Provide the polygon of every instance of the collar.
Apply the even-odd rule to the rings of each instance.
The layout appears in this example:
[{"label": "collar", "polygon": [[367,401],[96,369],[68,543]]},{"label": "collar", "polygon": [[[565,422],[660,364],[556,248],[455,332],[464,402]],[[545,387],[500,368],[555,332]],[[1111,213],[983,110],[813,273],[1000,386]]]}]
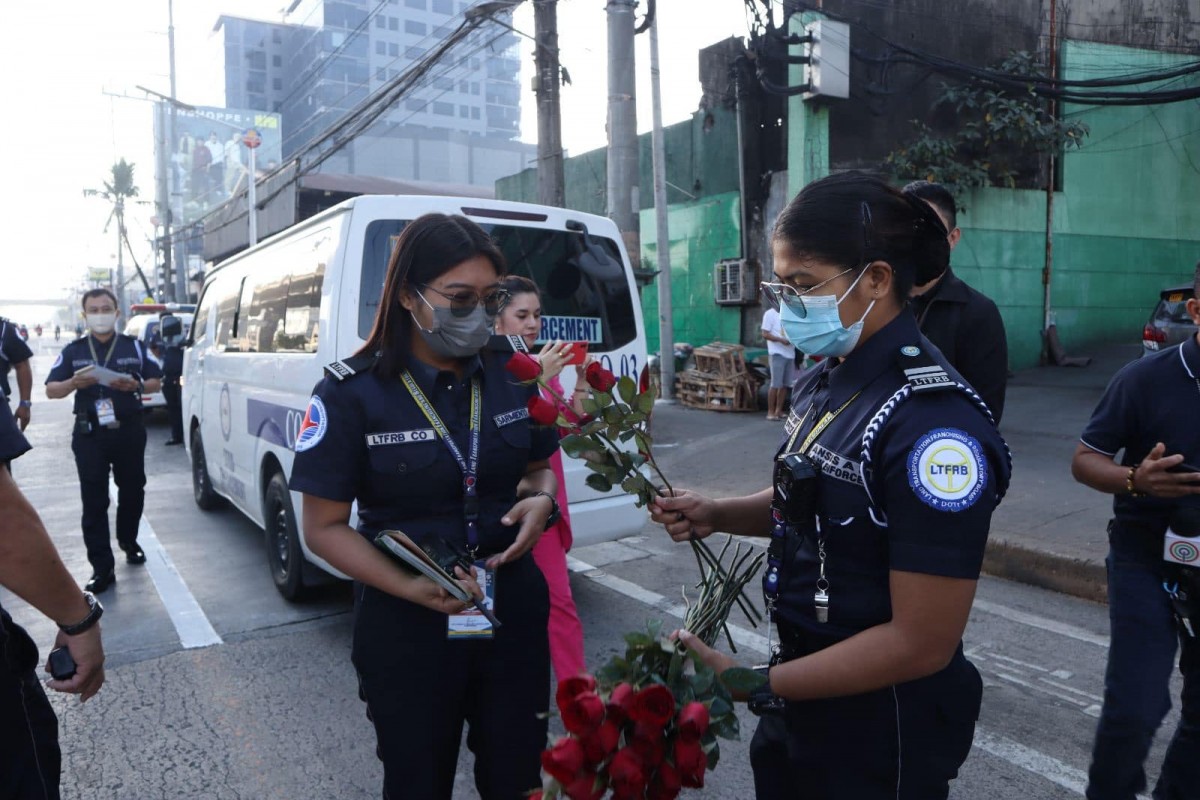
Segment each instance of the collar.
[{"label": "collar", "polygon": [[904,309],[894,319],[851,352],[837,367],[829,367],[830,403],[831,407],[839,407],[895,362],[897,348],[905,344],[920,344],[921,337],[915,318],[909,310]]},{"label": "collar", "polygon": [[937,302],[953,302],[966,303],[970,300],[969,287],[954,274],[951,267],[947,266],[947,268],[938,284],[929,292],[915,300],[923,299],[926,304]]},{"label": "collar", "polygon": [[[440,370],[414,357],[409,356],[405,365],[423,391],[427,394],[431,393],[436,387],[438,377],[444,373],[454,376],[453,372],[446,370]],[[482,372],[482,363],[479,355],[474,355],[466,362],[463,374],[463,381],[467,380],[478,372]]]},{"label": "collar", "polygon": [[1197,341],[1197,336],[1193,335],[1180,345],[1179,350],[1182,363],[1190,378],[1195,379],[1200,379],[1200,342]]}]

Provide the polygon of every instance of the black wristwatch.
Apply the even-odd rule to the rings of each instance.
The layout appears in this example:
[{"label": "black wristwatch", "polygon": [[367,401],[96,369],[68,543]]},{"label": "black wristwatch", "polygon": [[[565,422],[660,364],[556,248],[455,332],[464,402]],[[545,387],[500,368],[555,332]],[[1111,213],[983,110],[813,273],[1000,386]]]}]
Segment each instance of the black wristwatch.
[{"label": "black wristwatch", "polygon": [[552,509],[550,514],[547,518],[544,530],[547,530],[555,524],[561,518],[561,509],[554,495],[544,491],[537,491],[526,496],[526,498],[541,496],[549,498],[552,503]]},{"label": "black wristwatch", "polygon": [[89,607],[89,613],[83,619],[76,623],[68,625],[59,624],[60,631],[69,636],[77,635],[91,629],[100,619],[104,610],[97,598],[90,592],[84,591],[83,596]]}]

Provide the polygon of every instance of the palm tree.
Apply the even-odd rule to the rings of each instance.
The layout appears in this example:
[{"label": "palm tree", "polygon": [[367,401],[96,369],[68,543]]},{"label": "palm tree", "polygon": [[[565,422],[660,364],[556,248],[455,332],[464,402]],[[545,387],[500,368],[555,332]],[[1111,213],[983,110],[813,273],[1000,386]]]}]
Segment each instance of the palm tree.
[{"label": "palm tree", "polygon": [[128,310],[125,301],[125,284],[122,254],[124,248],[128,247],[136,269],[148,296],[152,295],[148,281],[133,256],[125,225],[125,201],[138,196],[138,189],[134,181],[134,165],[122,158],[111,167],[111,180],[103,182],[103,189],[83,189],[84,197],[100,197],[111,203],[113,208],[103,229],[106,233],[115,218],[117,225],[118,242],[117,253],[117,285],[118,305],[123,316],[127,316]]}]

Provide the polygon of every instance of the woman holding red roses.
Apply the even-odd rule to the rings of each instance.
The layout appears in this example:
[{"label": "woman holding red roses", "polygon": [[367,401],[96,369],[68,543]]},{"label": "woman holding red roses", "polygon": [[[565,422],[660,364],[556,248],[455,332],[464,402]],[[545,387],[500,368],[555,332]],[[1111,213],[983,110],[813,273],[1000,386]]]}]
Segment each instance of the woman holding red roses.
[{"label": "woman holding red roses", "polygon": [[[832,800],[934,800],[947,797],[950,783],[970,751],[982,692],[981,676],[963,654],[961,639],[971,609],[993,510],[1007,489],[1010,467],[1007,449],[984,402],[920,332],[908,305],[909,289],[943,273],[948,263],[947,231],[929,207],[873,177],[851,171],[808,184],[778,217],[773,236],[775,281],[763,284],[765,302],[780,311],[782,328],[797,350],[826,357],[794,389],[792,407],[774,463],[774,486],[751,496],[713,499],[687,492],[652,503],[652,515],[678,542],[720,531],[771,539],[763,586],[780,639],[764,685],[751,696],[751,709],[763,714],[750,749],[757,797]],[[680,640],[720,673],[734,663],[684,630]]]},{"label": "woman holding red roses", "polygon": [[[556,451],[549,461],[558,483],[557,502],[561,512],[560,519],[544,533],[533,549],[533,557],[546,579],[550,594],[550,611],[548,631],[551,660],[558,681],[581,674],[585,668],[582,627],[571,592],[566,557],[572,543],[572,539],[561,453]],[[509,275],[500,285],[509,295],[495,322],[496,334],[521,336],[531,349],[540,335],[542,313],[540,295],[537,285],[527,277]],[[556,341],[548,343],[534,358],[540,365],[541,370],[521,379],[532,380],[540,375],[553,392],[541,391],[548,420],[550,411],[567,415],[569,420],[582,417],[581,396],[587,392],[583,377],[586,365],[576,365],[576,385],[571,408],[563,408],[558,400],[564,396],[558,376],[566,365],[571,344]]]},{"label": "woman holding red roses", "polygon": [[[405,225],[393,250],[372,331],[359,353],[326,368],[328,376],[317,385],[296,443],[291,488],[303,494],[303,524],[308,544],[319,557],[355,580],[355,615],[352,657],[384,767],[384,798],[451,798],[464,722],[469,728],[466,742],[475,755],[475,784],[484,800],[510,800],[540,785],[540,756],[547,734],[549,659],[546,631],[549,604],[545,579],[528,553],[556,514],[556,482],[548,461],[559,443],[553,430],[532,426],[526,407],[535,389],[513,382],[505,367],[508,355],[486,351],[494,318],[507,296],[499,284],[505,272],[504,258],[486,232],[465,217],[429,213]],[[502,625],[484,630],[463,613],[468,607],[427,578],[405,571],[371,543],[382,530],[393,530],[469,554],[475,577],[456,567],[457,575],[479,598],[481,582],[494,587],[494,613]],[[357,501],[357,530],[348,524]]]}]

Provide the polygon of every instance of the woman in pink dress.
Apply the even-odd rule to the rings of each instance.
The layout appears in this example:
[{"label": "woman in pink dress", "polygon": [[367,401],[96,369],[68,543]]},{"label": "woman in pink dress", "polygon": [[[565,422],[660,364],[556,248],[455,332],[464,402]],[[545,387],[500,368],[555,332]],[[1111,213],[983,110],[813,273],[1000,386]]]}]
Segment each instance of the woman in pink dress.
[{"label": "woman in pink dress", "polygon": [[[582,627],[571,592],[566,558],[572,539],[561,452],[557,452],[549,459],[558,483],[557,500],[561,513],[560,519],[544,533],[533,549],[533,557],[544,575],[549,588],[550,604],[548,631],[551,660],[557,681],[577,675],[585,670]],[[532,280],[519,276],[508,276],[500,284],[511,296],[495,320],[495,333],[506,335],[521,335],[530,348],[538,338],[541,325],[541,302],[538,287]],[[565,397],[558,376],[566,364],[572,344],[554,341],[546,344],[536,357],[542,365],[543,378],[560,397]],[[571,408],[563,408],[556,398],[543,391],[544,398],[560,406],[560,412],[569,418],[582,416],[581,398],[587,394],[583,373],[587,363],[576,365],[576,388],[570,399]]]}]

